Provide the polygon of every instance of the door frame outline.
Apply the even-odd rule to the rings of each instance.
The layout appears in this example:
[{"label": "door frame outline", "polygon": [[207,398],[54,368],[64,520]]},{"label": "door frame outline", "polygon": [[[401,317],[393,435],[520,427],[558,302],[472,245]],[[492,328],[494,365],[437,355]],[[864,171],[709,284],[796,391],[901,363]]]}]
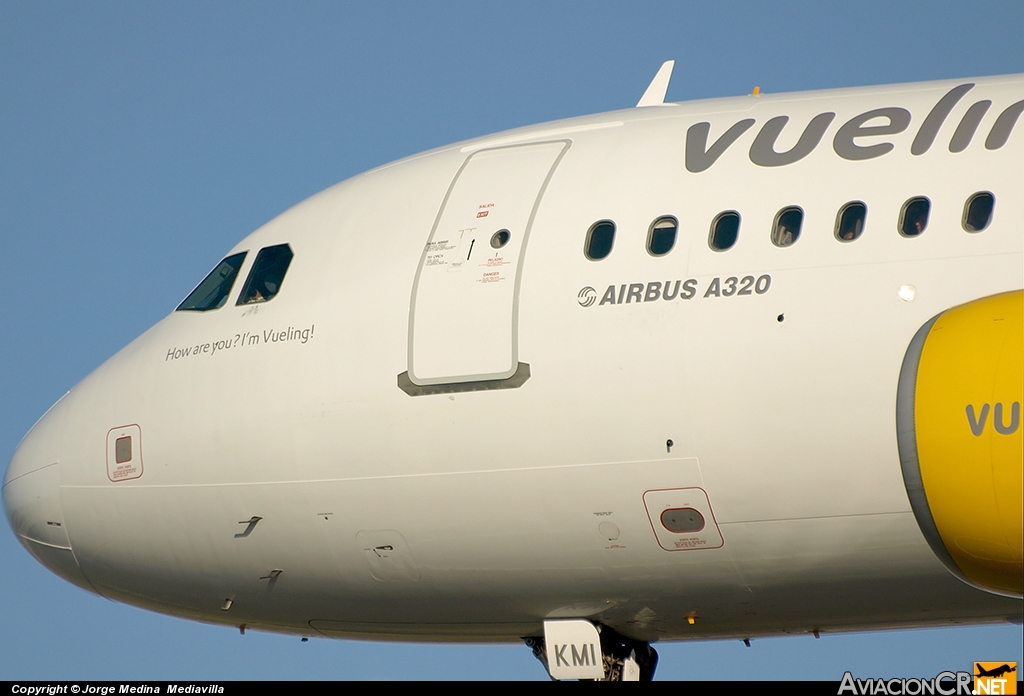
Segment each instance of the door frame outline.
[{"label": "door frame outline", "polygon": [[[410,297],[407,338],[407,370],[398,375],[398,387],[411,396],[441,393],[516,388],[522,385],[530,376],[530,365],[519,361],[518,346],[519,300],[525,255],[536,216],[551,179],[572,144],[571,139],[552,139],[494,147],[483,147],[468,154],[453,178],[443,199],[419,258]],[[412,365],[416,295],[430,242],[434,237],[450,198],[465,169],[476,155],[486,152],[535,146],[562,143],[562,149],[555,157],[537,192],[524,231],[515,276],[512,299],[512,369],[503,377],[486,376],[482,379],[470,379],[466,381],[422,384],[413,381],[411,373]]]}]

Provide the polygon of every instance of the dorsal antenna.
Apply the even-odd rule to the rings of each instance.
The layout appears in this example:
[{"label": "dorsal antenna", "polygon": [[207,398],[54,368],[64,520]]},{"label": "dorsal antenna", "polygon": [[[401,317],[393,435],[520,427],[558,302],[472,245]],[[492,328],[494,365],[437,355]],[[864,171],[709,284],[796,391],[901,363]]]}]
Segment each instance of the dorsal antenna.
[{"label": "dorsal antenna", "polygon": [[663,105],[665,97],[670,82],[675,60],[670,60],[663,63],[636,106],[641,107]]}]

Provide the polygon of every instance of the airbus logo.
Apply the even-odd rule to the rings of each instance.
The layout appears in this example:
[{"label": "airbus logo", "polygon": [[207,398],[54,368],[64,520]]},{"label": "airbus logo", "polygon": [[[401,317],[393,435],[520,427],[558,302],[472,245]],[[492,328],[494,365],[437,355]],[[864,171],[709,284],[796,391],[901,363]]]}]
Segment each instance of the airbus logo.
[{"label": "airbus logo", "polygon": [[579,291],[578,296],[578,301],[581,307],[589,307],[593,305],[597,298],[597,293],[596,289],[590,286],[586,286]]},{"label": "airbus logo", "polygon": [[771,287],[772,279],[770,275],[764,274],[756,278],[752,275],[738,276],[730,276],[725,278],[715,277],[704,283],[695,278],[684,280],[655,281],[635,283],[610,284],[597,302],[598,292],[593,286],[585,286],[577,293],[577,301],[581,307],[612,305],[653,302],[659,300],[671,301],[676,300],[689,300],[695,297],[707,298],[723,298],[762,295],[767,293]]}]

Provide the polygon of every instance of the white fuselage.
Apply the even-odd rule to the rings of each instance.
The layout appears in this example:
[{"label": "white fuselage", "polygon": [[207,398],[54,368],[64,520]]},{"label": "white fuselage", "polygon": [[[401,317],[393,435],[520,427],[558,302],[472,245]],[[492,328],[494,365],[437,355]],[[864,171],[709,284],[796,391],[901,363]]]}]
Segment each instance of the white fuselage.
[{"label": "white fuselage", "polygon": [[[241,282],[220,310],[171,313],[69,392],[28,435],[8,469],[5,500],[13,520],[19,478],[35,477],[57,496],[26,543],[74,581],[110,598],[190,618],[295,633],[429,640],[515,640],[538,632],[544,618],[587,618],[644,641],[1003,621],[1021,612],[1021,601],[971,588],[946,571],[922,535],[908,501],[897,449],[895,402],[901,363],[915,331],[946,308],[1024,286],[1024,124],[995,150],[984,144],[999,114],[1024,97],[1024,78],[1006,78],[731,99],[640,108],[522,129],[425,153],[347,180],[294,207],[241,241],[232,252],[249,251],[239,277],[244,278],[260,248],[287,243],[295,255],[278,295],[263,304],[235,305]],[[481,230],[507,209],[512,238],[501,263],[456,270],[446,198],[479,203]],[[911,124],[900,132],[858,136],[857,146],[891,143],[890,152],[858,160],[844,158],[839,129],[859,114],[890,107],[908,110]],[[772,151],[790,151],[813,118],[834,112],[817,145],[795,162],[766,167],[751,160],[751,147],[771,118],[789,116]],[[709,122],[708,147],[743,118],[755,121],[703,171],[687,153],[690,127]],[[107,433],[134,425],[139,468],[125,480],[111,480]],[[910,151],[927,115],[950,89],[967,82],[976,85],[951,109],[923,154]],[[708,523],[701,535],[668,535],[655,514],[666,506],[700,509]],[[983,190],[996,199],[991,226],[973,235],[961,227],[965,200]],[[791,205],[803,209],[803,230],[793,246],[777,247],[770,238],[775,214]],[[927,230],[914,238],[898,233],[901,206],[916,195],[931,201]],[[843,243],[834,236],[837,211],[853,200],[868,208],[861,238]],[[671,252],[656,258],[645,249],[649,228],[662,215],[678,219],[678,235]],[[723,210],[740,213],[739,240],[726,251],[709,248],[709,226]],[[611,254],[595,262],[583,254],[588,228],[604,219],[617,226]],[[966,148],[952,153],[949,144],[970,106],[981,99],[993,102]],[[497,158],[477,190],[458,184],[462,167],[484,167],[484,154]],[[473,383],[508,380],[522,362],[529,374],[514,387],[475,389]],[[453,255],[428,266],[430,254],[443,247]],[[403,372],[423,389],[399,387]]]}]

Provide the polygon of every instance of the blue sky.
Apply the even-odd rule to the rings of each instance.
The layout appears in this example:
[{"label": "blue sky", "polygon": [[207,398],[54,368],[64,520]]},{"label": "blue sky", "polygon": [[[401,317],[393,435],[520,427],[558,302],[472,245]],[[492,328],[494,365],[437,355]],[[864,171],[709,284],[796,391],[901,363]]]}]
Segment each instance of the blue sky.
[{"label": "blue sky", "polygon": [[[505,128],[633,106],[664,59],[677,60],[669,101],[784,91],[1024,72],[1024,2],[665,2],[496,3],[34,2],[0,0],[0,232],[6,296],[0,307],[0,461],[10,457],[23,434],[55,400],[109,356],[172,310],[235,242],[291,205],[360,171],[430,148]],[[432,646],[297,639],[200,625],[109,602],[64,583],[30,558],[9,532],[0,530],[0,620],[3,632],[0,678],[193,679],[546,678],[541,666],[523,646]],[[659,678],[839,679],[848,668],[858,676],[931,676],[944,669],[967,669],[974,660],[1023,660],[1021,627],[1008,626],[757,640],[749,650],[738,642],[660,645]]]}]

